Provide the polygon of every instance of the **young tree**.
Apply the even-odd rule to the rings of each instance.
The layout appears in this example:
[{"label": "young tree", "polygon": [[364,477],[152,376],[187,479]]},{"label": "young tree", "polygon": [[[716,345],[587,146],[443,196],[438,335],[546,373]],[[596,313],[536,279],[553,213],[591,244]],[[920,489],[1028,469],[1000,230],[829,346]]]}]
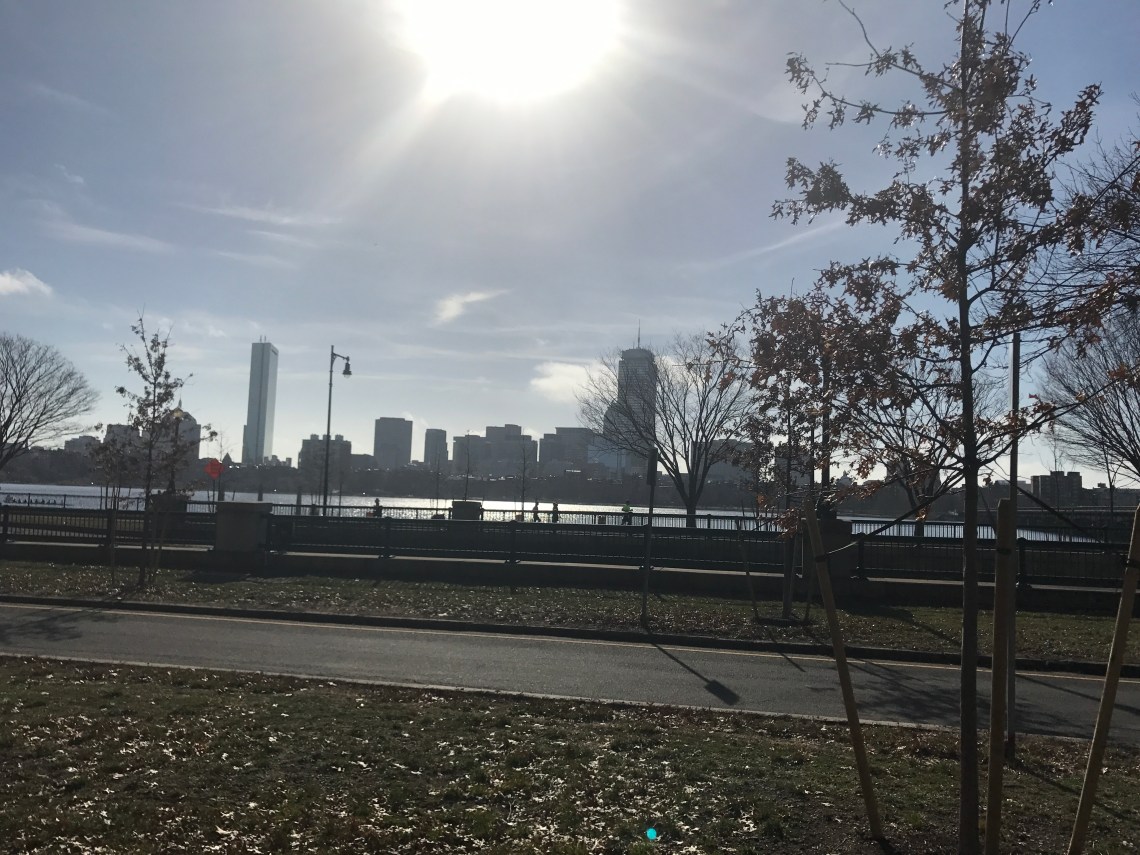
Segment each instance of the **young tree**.
[{"label": "young tree", "polygon": [[649,355],[649,360],[638,354],[638,361],[654,367],[636,370],[623,365],[621,352],[605,356],[600,369],[591,372],[579,395],[580,421],[618,450],[645,460],[656,449],[660,464],[673,483],[685,507],[688,526],[696,526],[696,514],[710,466],[733,455],[733,438],[747,407],[748,389],[735,374],[731,365],[700,335],[677,335],[665,353]]},{"label": "young tree", "polygon": [[[184,385],[185,379],[174,376],[168,367],[169,332],[147,334],[142,314],[130,329],[137,339],[137,346],[122,346],[128,370],[139,382],[138,390],[119,385],[115,390],[127,403],[129,410],[127,424],[139,432],[138,444],[128,459],[141,483],[143,491],[143,533],[137,586],[141,590],[146,588],[149,568],[155,566],[159,557],[154,548],[156,537],[161,548],[162,531],[156,527],[156,522],[166,526],[174,497],[176,480],[187,464],[191,445],[180,433],[182,410],[177,404],[178,394]],[[208,426],[202,426],[208,440],[215,438]],[[164,488],[163,498],[156,507],[156,495]],[[161,519],[156,518],[161,510]]]},{"label": "young tree", "polygon": [[[1096,323],[1103,310],[1134,284],[1127,277],[1072,279],[1060,284],[1032,276],[1040,260],[1095,238],[1099,225],[1095,206],[1082,199],[1060,199],[1056,192],[1056,170],[1088,134],[1100,88],[1089,85],[1057,120],[1035,94],[1036,82],[1028,73],[1029,58],[1014,47],[1018,32],[1040,3],[1030,2],[1021,20],[1011,20],[1011,4],[980,0],[963,0],[956,14],[957,54],[944,65],[924,65],[910,49],[878,48],[846,4],[840,3],[862,30],[869,56],[860,67],[870,79],[888,77],[909,90],[892,106],[833,90],[826,69],[818,70],[799,54],[788,58],[788,73],[794,85],[810,98],[804,124],[808,128],[823,116],[831,130],[852,122],[887,125],[878,153],[897,161],[897,172],[885,186],[867,191],[853,189],[834,161],[813,168],[791,157],[786,180],[795,195],[774,205],[772,215],[796,222],[831,212],[843,212],[849,225],[887,225],[894,228],[900,255],[888,253],[850,263],[832,262],[818,281],[873,329],[892,328],[896,337],[891,358],[900,371],[913,364],[930,377],[910,376],[913,400],[925,401],[934,388],[954,395],[955,411],[938,425],[937,443],[949,453],[947,465],[963,489],[962,604],[959,845],[962,852],[978,851],[977,662],[979,473],[1007,449],[1011,438],[1050,418],[1047,408],[1029,409],[1014,417],[988,418],[976,407],[979,382],[993,375],[998,347],[1016,330],[1050,340]],[[887,386],[860,390],[854,399],[867,401],[893,394]]]},{"label": "young tree", "polygon": [[90,387],[81,372],[55,348],[20,335],[0,332],[0,471],[14,458],[26,452],[34,445],[55,440],[74,432],[79,429],[73,420],[91,411],[99,396]]},{"label": "young tree", "polygon": [[[785,436],[787,464],[795,458],[797,465],[819,473],[819,509],[830,509],[835,499],[831,475],[832,463],[848,443],[848,433],[865,410],[866,396],[861,392],[874,386],[889,366],[886,356],[892,348],[890,326],[874,331],[843,302],[834,300],[819,285],[803,296],[760,298],[756,306],[742,313],[729,328],[727,338],[712,342],[753,390],[741,431],[749,438],[756,468],[762,467],[771,449],[773,436]],[[743,333],[749,342],[747,355],[737,356],[733,342]]]}]

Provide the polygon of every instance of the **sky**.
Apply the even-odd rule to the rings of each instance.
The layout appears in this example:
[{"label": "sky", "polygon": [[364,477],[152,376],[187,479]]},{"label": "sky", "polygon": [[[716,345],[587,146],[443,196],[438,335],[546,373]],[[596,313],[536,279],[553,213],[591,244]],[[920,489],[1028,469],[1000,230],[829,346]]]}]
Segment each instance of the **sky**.
[{"label": "sky", "polygon": [[[170,330],[172,369],[187,379],[182,406],[221,433],[211,451],[240,457],[252,343],[265,336],[280,350],[273,453],[295,459],[302,439],[325,430],[330,346],[351,358],[353,376],[334,380],[332,430],[371,454],[373,420],[386,415],[413,419],[413,458],[421,457],[424,428],[444,428],[450,436],[513,422],[535,436],[579,423],[575,391],[589,365],[613,348],[663,344],[675,334],[717,330],[757,298],[807,288],[825,264],[890,248],[890,232],[856,232],[831,219],[795,226],[769,218],[772,202],[784,195],[783,166],[792,154],[811,164],[833,158],[860,179],[887,176],[889,166],[871,153],[880,131],[801,129],[801,98],[783,75],[789,50],[822,62],[860,60],[865,54],[858,26],[831,0],[579,0],[577,8],[602,7],[599,20],[564,21],[532,37],[514,60],[510,27],[484,28],[479,19],[426,35],[399,0],[119,2],[0,0],[0,328],[52,344],[83,370],[102,398],[89,423],[123,422],[126,409],[112,390],[128,380],[121,348],[141,312],[149,329]],[[1136,122],[1135,46],[1140,10],[1135,0],[1058,0],[1033,17],[1020,37],[1046,99],[1063,106],[1091,81],[1104,85],[1097,133],[1111,144]],[[934,66],[953,55],[953,31],[941,0],[851,0],[877,44],[909,45]],[[540,91],[571,39],[582,38],[590,61],[551,91]],[[863,78],[837,66],[832,80],[871,93]],[[1023,454],[1022,474],[1046,470],[1049,454]],[[414,0],[421,7],[446,12],[448,0]]]}]

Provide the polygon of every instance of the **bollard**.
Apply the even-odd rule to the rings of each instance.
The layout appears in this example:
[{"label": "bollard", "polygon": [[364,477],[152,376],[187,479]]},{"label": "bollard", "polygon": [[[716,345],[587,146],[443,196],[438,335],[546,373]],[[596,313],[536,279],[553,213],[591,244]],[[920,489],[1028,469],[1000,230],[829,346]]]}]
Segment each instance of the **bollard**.
[{"label": "bollard", "polygon": [[506,563],[512,567],[517,565],[516,550],[516,541],[518,525],[516,521],[509,522],[509,555]]},{"label": "bollard", "polygon": [[9,536],[10,514],[9,507],[5,506],[2,511],[2,526],[0,526],[0,543],[7,543]]}]

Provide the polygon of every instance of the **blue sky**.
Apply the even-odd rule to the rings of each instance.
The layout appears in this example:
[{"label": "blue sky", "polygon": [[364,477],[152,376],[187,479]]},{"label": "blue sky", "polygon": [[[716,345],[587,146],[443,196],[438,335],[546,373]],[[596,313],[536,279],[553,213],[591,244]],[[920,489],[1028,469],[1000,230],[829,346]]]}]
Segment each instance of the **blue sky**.
[{"label": "blue sky", "polygon": [[[335,382],[333,429],[370,454],[374,418],[401,415],[415,420],[413,456],[420,456],[426,426],[458,433],[513,421],[538,434],[578,422],[573,389],[581,370],[605,350],[642,341],[665,343],[673,332],[715,329],[756,297],[807,285],[830,259],[860,257],[889,234],[854,233],[828,220],[797,228],[768,218],[789,154],[809,161],[830,158],[871,179],[888,168],[870,154],[877,132],[801,130],[799,100],[782,75],[787,51],[803,51],[820,61],[862,58],[858,32],[836,3],[807,0],[620,0],[617,42],[581,84],[549,97],[508,104],[471,93],[428,98],[426,62],[402,38],[397,6],[377,0],[158,3],[0,0],[0,326],[55,345],[84,370],[103,398],[91,421],[121,421],[124,409],[111,390],[126,379],[119,348],[139,310],[153,327],[171,327],[175,372],[194,375],[183,393],[186,408],[221,431],[228,451],[240,456],[251,342],[264,335],[280,349],[274,453],[295,458],[302,438],[324,430],[329,345],[352,358],[354,377]],[[1032,54],[1042,96],[1063,106],[1089,81],[1105,86],[1098,132],[1112,143],[1135,121],[1135,40],[1140,31],[1140,6],[1133,0],[1060,0],[1033,18],[1020,43]],[[949,58],[953,36],[940,0],[854,0],[879,43],[914,43],[921,57]],[[1023,472],[1044,459],[1029,455]]]}]

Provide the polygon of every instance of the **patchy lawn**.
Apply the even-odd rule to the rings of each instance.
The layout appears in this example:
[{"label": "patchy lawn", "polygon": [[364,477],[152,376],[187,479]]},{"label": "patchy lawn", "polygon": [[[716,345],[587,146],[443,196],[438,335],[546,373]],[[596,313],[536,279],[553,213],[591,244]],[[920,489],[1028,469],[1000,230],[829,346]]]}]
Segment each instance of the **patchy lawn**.
[{"label": "patchy lawn", "polygon": [[[167,670],[0,657],[0,838],[5,852],[279,852],[704,853],[955,853],[957,765],[953,734],[876,726],[866,733],[889,849],[869,841],[844,728],[790,719],[423,691],[191,670]],[[1007,774],[1003,852],[1062,852],[1070,831],[1087,745],[1076,741],[1022,737],[1018,761]],[[1140,841],[1140,748],[1113,747],[1107,756],[1087,852],[1130,853]]]},{"label": "patchy lawn", "polygon": [[[303,577],[216,576],[160,569],[149,591],[139,593],[124,586],[135,578],[132,569],[119,569],[114,585],[110,568],[0,561],[0,593],[11,593],[106,598],[121,597],[134,600],[401,617],[425,617],[528,625],[640,630],[638,593],[589,589],[487,586]],[[813,623],[785,625],[780,620],[780,603],[771,600],[759,602],[760,622],[755,621],[747,601],[670,595],[651,599],[652,628],[660,632],[831,644],[820,606],[812,608]],[[960,610],[953,608],[881,606],[854,602],[840,612],[848,644],[953,653],[959,651]],[[1114,619],[1103,615],[1020,612],[1018,618],[1018,656],[1056,660],[1107,661]],[[989,653],[992,616],[984,612],[980,619],[980,650]],[[1140,663],[1140,631],[1132,631],[1126,662]],[[796,614],[803,616],[803,604],[797,604]]]}]

